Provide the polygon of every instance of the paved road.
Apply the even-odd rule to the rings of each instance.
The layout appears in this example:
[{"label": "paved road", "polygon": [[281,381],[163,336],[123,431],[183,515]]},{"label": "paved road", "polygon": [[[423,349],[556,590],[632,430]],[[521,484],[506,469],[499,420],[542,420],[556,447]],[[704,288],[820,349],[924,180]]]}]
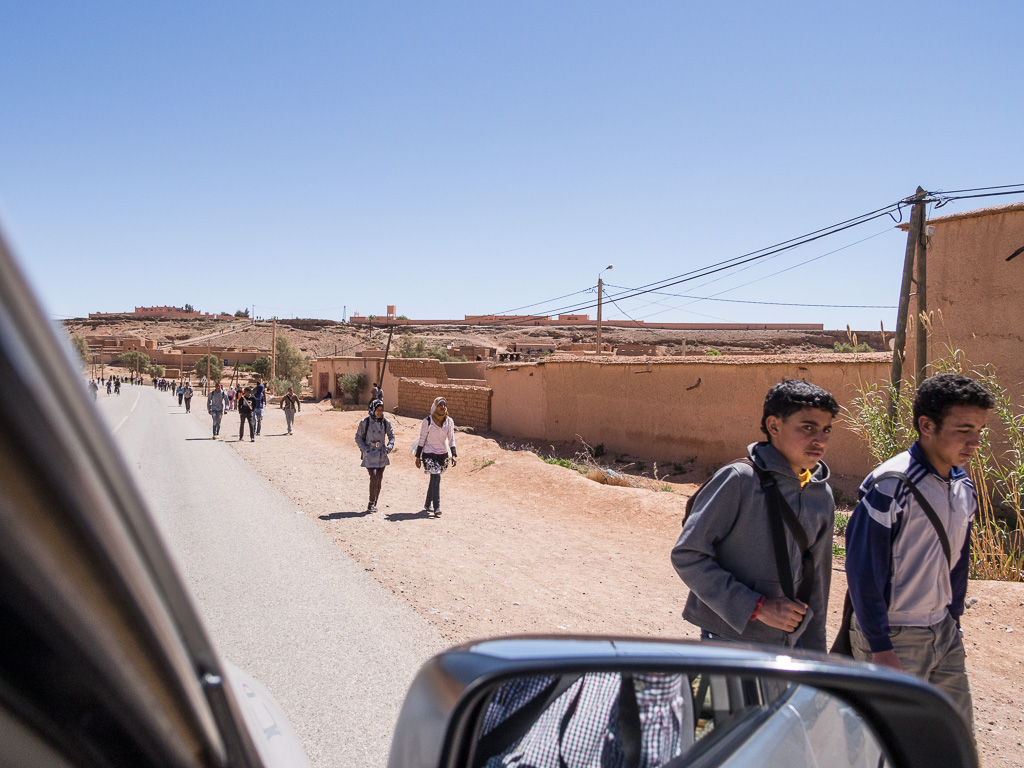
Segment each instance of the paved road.
[{"label": "paved road", "polygon": [[[314,766],[384,765],[400,703],[420,663],[446,646],[437,632],[333,545],[315,523],[255,472],[226,443],[212,440],[203,397],[196,396],[191,416],[171,396],[148,387],[125,386],[120,397],[101,394],[97,402],[175,555],[221,655],[263,682],[288,715]],[[228,422],[237,429],[237,417]]]}]

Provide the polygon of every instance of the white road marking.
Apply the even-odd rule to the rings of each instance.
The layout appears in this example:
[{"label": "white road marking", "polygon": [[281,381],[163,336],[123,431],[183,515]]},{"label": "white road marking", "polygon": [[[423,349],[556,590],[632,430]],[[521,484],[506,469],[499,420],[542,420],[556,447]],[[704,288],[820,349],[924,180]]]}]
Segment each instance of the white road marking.
[{"label": "white road marking", "polygon": [[117,433],[127,420],[128,418],[135,409],[140,399],[141,395],[137,392],[135,400],[128,413],[118,424],[114,429],[113,433]]}]

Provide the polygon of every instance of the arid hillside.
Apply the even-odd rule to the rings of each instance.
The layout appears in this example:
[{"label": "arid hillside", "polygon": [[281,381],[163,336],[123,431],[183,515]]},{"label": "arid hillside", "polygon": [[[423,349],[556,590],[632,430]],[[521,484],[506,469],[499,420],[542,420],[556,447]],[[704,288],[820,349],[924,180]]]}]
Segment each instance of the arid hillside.
[{"label": "arid hillside", "polygon": [[[835,342],[849,343],[847,331],[713,330],[687,331],[642,328],[632,329],[605,327],[602,333],[603,342],[609,344],[655,344],[666,354],[679,354],[685,345],[688,354],[702,354],[712,349],[728,354],[735,354],[833,351]],[[272,329],[270,322],[199,320],[140,320],[126,317],[100,320],[76,319],[65,321],[65,326],[72,335],[134,335],[156,340],[159,344],[186,343],[205,344],[210,334],[216,334],[211,343],[242,348],[270,348]],[[594,342],[594,326],[565,326],[549,327],[517,326],[409,325],[395,328],[395,340],[407,333],[424,340],[428,347],[471,345],[491,347],[503,351],[516,341],[528,341],[563,345]],[[387,340],[388,328],[371,328],[326,320],[278,320],[277,331],[310,356],[351,355],[366,349],[383,349]],[[877,350],[885,349],[880,331],[857,331],[857,339]]]}]

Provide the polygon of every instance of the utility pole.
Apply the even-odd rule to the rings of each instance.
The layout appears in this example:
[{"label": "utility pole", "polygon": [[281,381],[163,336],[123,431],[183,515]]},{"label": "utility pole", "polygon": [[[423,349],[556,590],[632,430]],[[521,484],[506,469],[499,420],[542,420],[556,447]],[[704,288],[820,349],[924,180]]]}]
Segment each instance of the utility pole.
[{"label": "utility pole", "polygon": [[389,329],[389,335],[386,344],[385,353],[382,364],[378,367],[377,378],[377,384],[379,388],[383,390],[383,376],[386,371],[386,365],[389,353],[394,328],[392,325]]},{"label": "utility pole", "polygon": [[211,347],[208,341],[207,365],[206,380],[204,387],[204,395],[208,394],[208,391],[210,386],[211,364]]},{"label": "utility pole", "polygon": [[887,417],[890,428],[895,422],[904,361],[910,297],[910,290],[914,269],[915,252],[921,235],[925,205],[922,201],[926,195],[925,189],[918,186],[910,220],[902,280],[890,378],[891,388],[887,411]]},{"label": "utility pole", "polygon": [[605,269],[599,272],[597,289],[598,295],[597,311],[596,330],[596,355],[602,355],[601,338],[602,309],[603,293],[603,281],[601,276],[601,272],[612,269],[613,265],[609,264]]},{"label": "utility pole", "polygon": [[271,393],[273,393],[273,384],[276,373],[276,340],[277,336],[276,321],[276,316],[273,317],[272,334],[271,365],[270,384]]},{"label": "utility pole", "polygon": [[928,346],[930,331],[926,322],[927,314],[927,287],[926,283],[927,269],[927,236],[923,213],[917,239],[916,274],[915,282],[916,289],[917,331],[915,353],[915,369],[916,381],[918,385],[926,378],[928,363]]}]

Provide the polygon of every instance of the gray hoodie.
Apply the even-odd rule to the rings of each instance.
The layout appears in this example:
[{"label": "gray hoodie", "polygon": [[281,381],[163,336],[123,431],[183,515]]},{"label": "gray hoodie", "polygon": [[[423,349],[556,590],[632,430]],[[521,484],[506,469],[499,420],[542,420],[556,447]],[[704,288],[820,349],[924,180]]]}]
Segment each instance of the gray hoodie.
[{"label": "gray hoodie", "polygon": [[[778,574],[765,496],[754,468],[738,462],[722,467],[702,489],[671,553],[672,564],[690,590],[682,615],[687,621],[728,640],[791,646],[801,635],[804,648],[826,652],[825,625],[831,576],[834,503],[827,466],[820,461],[804,488],[784,457],[769,443],[753,443],[748,448],[748,455],[758,466],[772,472],[783,495],[807,533],[814,562],[814,585],[809,602],[808,616],[793,635],[749,619],[761,595],[769,598],[783,596]],[[802,576],[801,553],[788,528],[785,529],[794,586],[799,591]]]},{"label": "gray hoodie", "polygon": [[226,410],[228,403],[228,396],[226,392],[222,390],[214,389],[208,396],[208,411],[222,411]]}]

